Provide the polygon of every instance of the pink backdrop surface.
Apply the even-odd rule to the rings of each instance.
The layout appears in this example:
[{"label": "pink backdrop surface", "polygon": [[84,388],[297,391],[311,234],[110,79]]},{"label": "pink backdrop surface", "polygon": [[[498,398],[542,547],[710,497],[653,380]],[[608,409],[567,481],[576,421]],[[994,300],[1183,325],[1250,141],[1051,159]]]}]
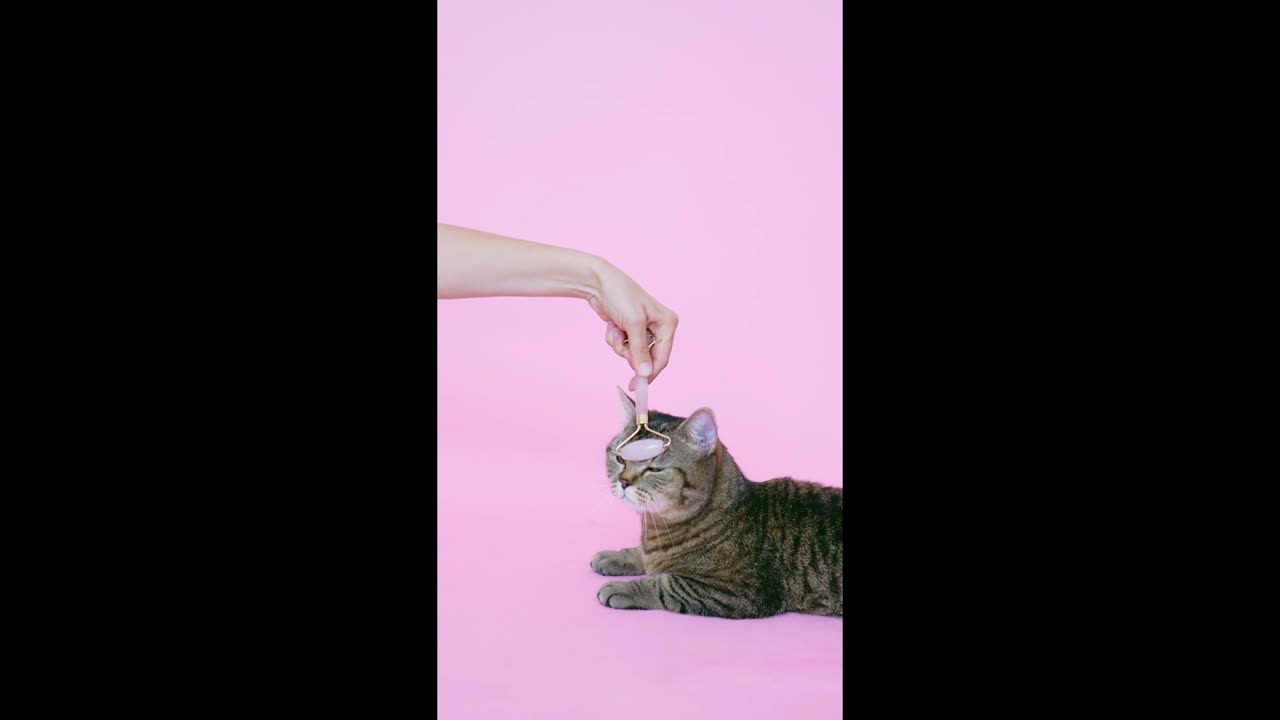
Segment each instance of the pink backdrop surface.
[{"label": "pink backdrop surface", "polygon": [[[671,364],[650,390],[652,407],[683,416],[705,405],[716,411],[722,440],[752,481],[784,476],[843,486],[841,206],[841,9],[836,1],[742,2],[696,0],[626,3],[579,0],[441,0],[439,7],[438,221],[585,250],[611,260],[682,317]],[[587,567],[594,552],[637,545],[640,519],[607,493],[604,444],[622,426],[614,386],[625,386],[631,373],[603,342],[604,326],[578,299],[500,299],[438,301],[439,386],[439,708],[442,718],[578,718],[839,717],[843,620],[789,614],[764,620],[736,621],[602,608],[594,593],[606,580]]]}]

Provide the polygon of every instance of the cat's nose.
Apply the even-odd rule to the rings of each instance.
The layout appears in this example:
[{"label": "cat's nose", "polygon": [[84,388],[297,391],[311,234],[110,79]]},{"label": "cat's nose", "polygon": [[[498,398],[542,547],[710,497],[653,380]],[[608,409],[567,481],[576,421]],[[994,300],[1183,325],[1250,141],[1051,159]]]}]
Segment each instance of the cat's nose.
[{"label": "cat's nose", "polygon": [[621,486],[624,490],[628,487],[634,482],[633,479],[628,478],[620,475],[619,480]]}]

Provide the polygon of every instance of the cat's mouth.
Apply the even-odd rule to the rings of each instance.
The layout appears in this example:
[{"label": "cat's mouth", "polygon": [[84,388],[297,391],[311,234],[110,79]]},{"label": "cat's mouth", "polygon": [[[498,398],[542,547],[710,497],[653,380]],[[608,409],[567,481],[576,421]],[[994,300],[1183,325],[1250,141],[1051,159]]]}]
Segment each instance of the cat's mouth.
[{"label": "cat's mouth", "polygon": [[665,502],[660,498],[653,498],[647,501],[642,501],[638,499],[634,499],[624,493],[620,498],[628,508],[641,512],[661,512],[669,508],[669,503]]}]

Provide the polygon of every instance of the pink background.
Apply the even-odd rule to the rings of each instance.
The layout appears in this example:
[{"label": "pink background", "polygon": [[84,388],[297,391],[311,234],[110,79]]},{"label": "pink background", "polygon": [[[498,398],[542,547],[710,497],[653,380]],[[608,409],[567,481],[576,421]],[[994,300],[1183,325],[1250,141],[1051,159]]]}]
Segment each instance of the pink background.
[{"label": "pink background", "polygon": [[[652,407],[685,416],[703,404],[716,410],[724,443],[753,481],[785,475],[842,486],[841,8],[835,0],[604,2],[597,0],[442,0],[439,4],[439,221],[593,252],[618,265],[682,317],[671,364],[650,390]],[[442,718],[704,718],[720,716],[826,718],[840,715],[843,620],[790,614],[765,620],[737,621],[601,608],[594,596],[603,579],[587,567],[595,551],[636,546],[640,519],[608,494],[602,452],[622,422],[613,387],[630,379],[628,366],[603,343],[604,324],[578,299],[503,299],[439,301],[439,708]]]}]

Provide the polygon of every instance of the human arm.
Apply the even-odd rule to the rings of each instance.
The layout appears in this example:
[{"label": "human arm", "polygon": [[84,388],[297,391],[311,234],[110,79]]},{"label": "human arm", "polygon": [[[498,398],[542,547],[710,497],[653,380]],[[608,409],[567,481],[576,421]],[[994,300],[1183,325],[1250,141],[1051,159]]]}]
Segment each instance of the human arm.
[{"label": "human arm", "polygon": [[[507,296],[536,297],[572,297],[584,299],[606,324],[606,342],[631,364],[637,375],[654,380],[668,364],[678,319],[675,313],[659,303],[625,273],[602,258],[575,250],[512,238],[444,224],[437,224],[437,298],[442,299]],[[646,330],[651,331],[657,340],[651,356],[645,340],[623,345],[626,338],[646,338]]]}]

